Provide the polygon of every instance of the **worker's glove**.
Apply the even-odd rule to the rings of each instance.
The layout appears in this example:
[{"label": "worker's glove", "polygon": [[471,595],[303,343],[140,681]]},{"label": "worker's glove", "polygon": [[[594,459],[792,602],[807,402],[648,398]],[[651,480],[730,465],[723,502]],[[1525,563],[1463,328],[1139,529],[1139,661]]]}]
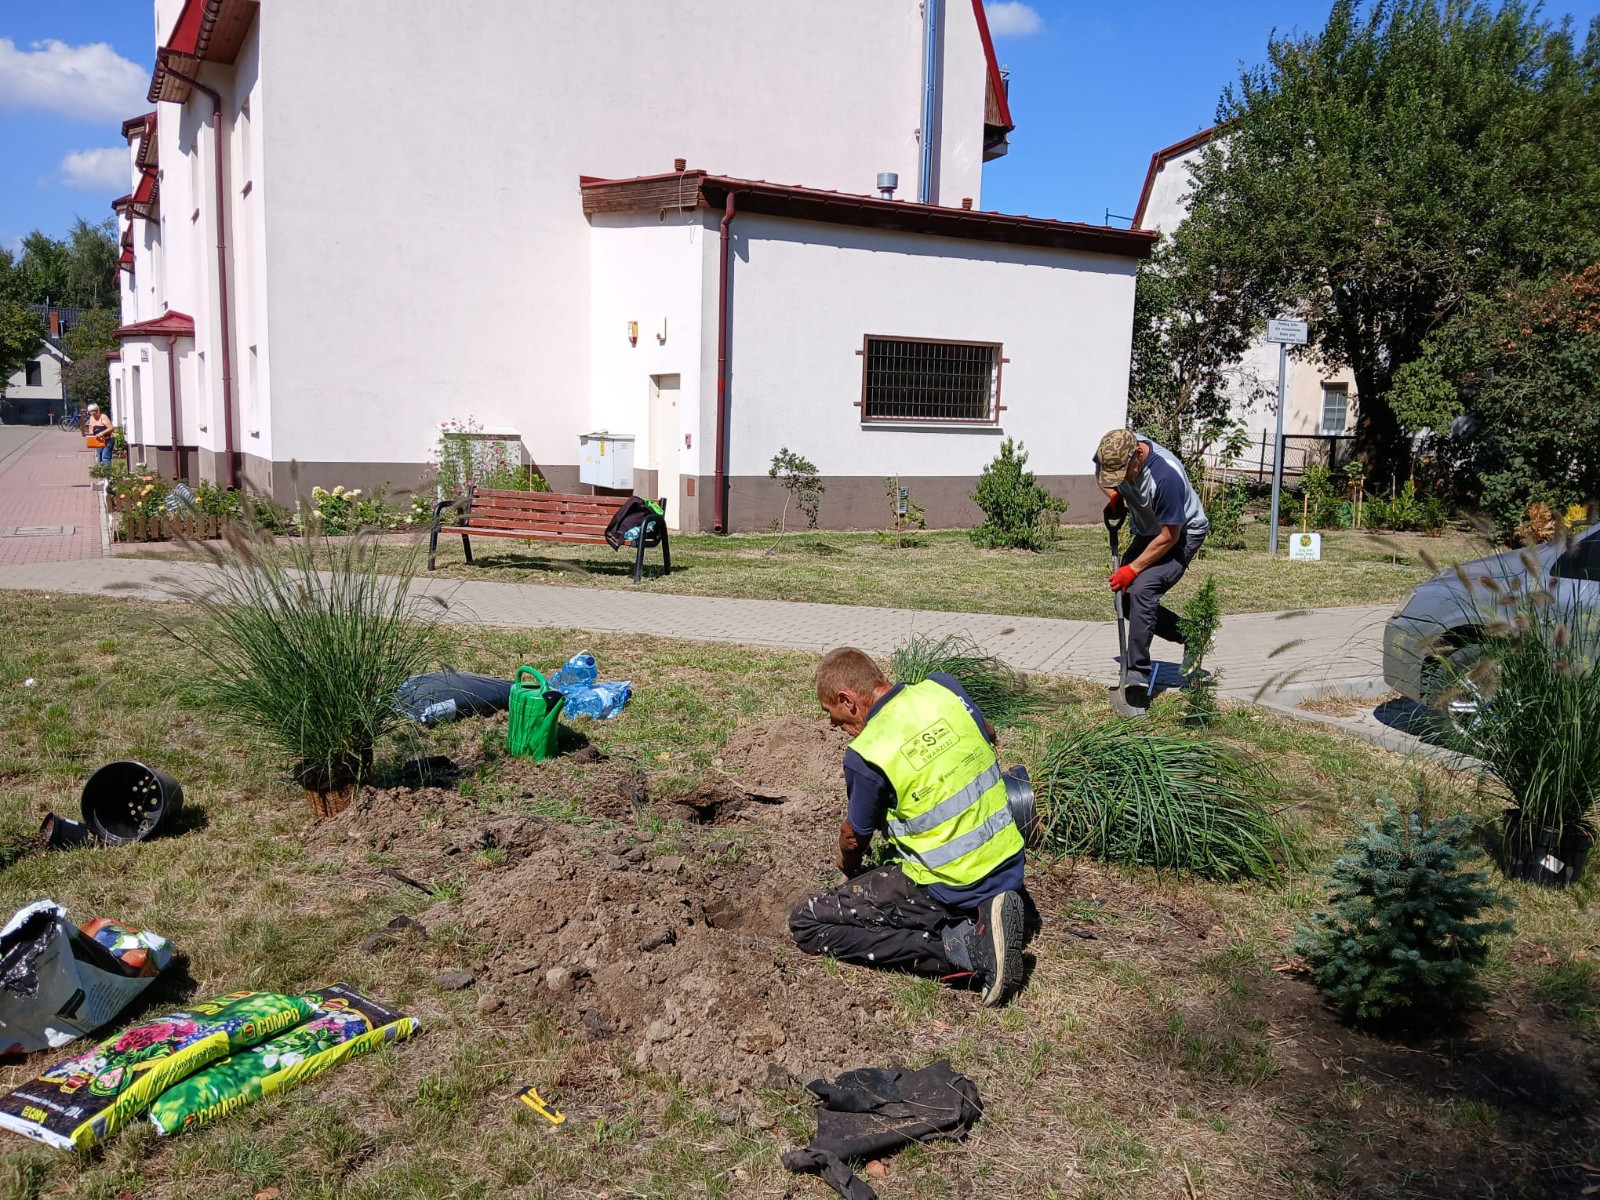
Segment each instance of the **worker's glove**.
[{"label": "worker's glove", "polygon": [[1109,584],[1112,591],[1125,591],[1136,578],[1139,573],[1138,569],[1131,564],[1125,564],[1117,569],[1109,578]]},{"label": "worker's glove", "polygon": [[1104,508],[1103,512],[1106,519],[1114,521],[1122,519],[1125,513],[1126,507],[1123,496],[1119,493],[1111,498]]}]

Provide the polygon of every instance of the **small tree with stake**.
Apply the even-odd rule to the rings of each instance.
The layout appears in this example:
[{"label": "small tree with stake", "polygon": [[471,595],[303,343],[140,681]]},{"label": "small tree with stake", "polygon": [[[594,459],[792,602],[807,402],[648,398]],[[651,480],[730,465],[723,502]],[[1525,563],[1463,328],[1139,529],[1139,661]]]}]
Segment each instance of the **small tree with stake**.
[{"label": "small tree with stake", "polygon": [[772,530],[779,538],[767,551],[769,555],[776,550],[786,532],[787,514],[791,505],[806,518],[810,529],[816,529],[821,499],[826,490],[814,463],[784,446],[773,458],[769,470],[769,478],[777,480],[785,492],[784,507],[779,517],[772,522]]},{"label": "small tree with stake", "polygon": [[1506,903],[1481,872],[1464,868],[1482,853],[1470,842],[1470,822],[1462,815],[1431,823],[1419,812],[1401,813],[1391,804],[1377,825],[1369,824],[1345,845],[1346,853],[1335,861],[1327,889],[1328,908],[1299,930],[1292,948],[1309,963],[1317,986],[1344,1018],[1361,1023],[1382,1023],[1406,1016],[1414,1021],[1436,1020],[1482,993],[1473,978],[1488,956],[1491,936],[1511,930],[1511,921],[1484,916]]},{"label": "small tree with stake", "polygon": [[1220,604],[1217,598],[1215,578],[1208,578],[1206,582],[1185,605],[1179,626],[1185,640],[1185,686],[1189,721],[1196,725],[1208,725],[1219,715],[1214,693],[1216,682],[1215,676],[1203,670],[1203,660],[1212,650],[1221,621]]}]

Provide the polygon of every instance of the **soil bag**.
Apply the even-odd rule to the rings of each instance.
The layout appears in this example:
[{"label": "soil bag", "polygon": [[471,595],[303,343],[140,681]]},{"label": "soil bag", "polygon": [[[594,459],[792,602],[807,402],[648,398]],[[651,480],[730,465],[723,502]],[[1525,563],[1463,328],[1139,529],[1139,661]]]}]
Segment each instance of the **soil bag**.
[{"label": "soil bag", "polygon": [[[542,760],[555,756],[559,731],[559,720],[565,701],[562,693],[550,687],[544,676],[533,667],[524,665],[518,669],[510,697],[510,711],[507,739],[507,754]],[[524,679],[524,675],[532,675],[532,680]]]},{"label": "soil bag", "polygon": [[69,920],[66,910],[48,899],[21,908],[0,931],[0,1054],[23,1054],[48,1047],[59,1048],[108,1024],[171,963],[173,944],[159,934],[127,927],[100,917],[79,928]]},{"label": "soil bag", "polygon": [[309,1020],[270,1040],[234,1054],[167,1089],[150,1105],[150,1119],[160,1136],[168,1136],[224,1117],[251,1103],[325,1073],[350,1058],[415,1034],[419,1022],[384,1006],[343,983],[300,997],[316,1007]]},{"label": "soil bag", "polygon": [[309,1018],[315,1007],[305,999],[272,993],[238,992],[136,1025],[57,1065],[0,1099],[0,1126],[64,1150],[86,1150],[103,1142],[143,1112],[162,1093],[182,1079],[236,1051],[259,1043]]},{"label": "soil bag", "polygon": [[411,720],[429,726],[453,721],[465,716],[483,716],[507,710],[512,685],[510,681],[464,672],[444,671],[415,676],[402,683],[395,695],[396,706]]},{"label": "soil bag", "polygon": [[875,1200],[875,1191],[850,1171],[846,1160],[876,1158],[911,1141],[963,1138],[982,1113],[982,1103],[975,1083],[952,1070],[948,1060],[917,1071],[869,1068],[843,1073],[833,1085],[819,1079],[806,1086],[820,1101],[817,1133],[808,1146],[783,1153],[782,1164],[792,1172],[817,1174],[845,1200]]}]

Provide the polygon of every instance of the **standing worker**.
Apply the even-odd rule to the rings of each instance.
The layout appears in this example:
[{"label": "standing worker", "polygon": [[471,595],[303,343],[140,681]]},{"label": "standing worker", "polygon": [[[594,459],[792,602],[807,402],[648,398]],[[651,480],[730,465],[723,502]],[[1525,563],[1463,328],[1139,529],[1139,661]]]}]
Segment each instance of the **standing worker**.
[{"label": "standing worker", "polygon": [[1163,595],[1181,579],[1209,532],[1209,520],[1181,462],[1169,450],[1124,428],[1108,432],[1101,440],[1094,460],[1099,485],[1111,499],[1105,511],[1112,520],[1131,514],[1134,538],[1108,583],[1119,596],[1129,626],[1123,687],[1112,698],[1112,708],[1125,717],[1146,716],[1154,676],[1151,655],[1152,635],[1183,645],[1178,616],[1162,604]]},{"label": "standing worker", "polygon": [[[816,674],[818,698],[834,725],[853,735],[844,762],[849,814],[841,826],[836,861],[847,882],[800,903],[790,915],[790,930],[800,949],[812,954],[828,953],[841,960],[980,984],[984,1006],[1000,1005],[1022,978],[1024,840],[1013,819],[994,745],[994,730],[955,679],[940,673],[914,685],[893,684],[863,650],[839,647],[823,657]],[[862,872],[873,833],[882,829],[899,856],[899,862]]]},{"label": "standing worker", "polygon": [[88,419],[85,432],[88,439],[99,441],[96,450],[98,464],[109,464],[112,456],[112,423],[108,416],[102,412],[98,404],[90,404],[87,411]]}]

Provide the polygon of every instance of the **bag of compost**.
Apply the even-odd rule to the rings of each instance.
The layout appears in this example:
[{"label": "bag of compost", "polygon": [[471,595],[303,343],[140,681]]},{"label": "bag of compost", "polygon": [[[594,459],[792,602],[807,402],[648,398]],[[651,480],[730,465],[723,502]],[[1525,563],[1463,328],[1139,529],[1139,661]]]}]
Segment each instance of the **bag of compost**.
[{"label": "bag of compost", "polygon": [[419,1028],[416,1020],[383,1006],[343,983],[300,997],[316,1007],[310,1019],[277,1037],[240,1052],[183,1080],[158,1097],[150,1109],[150,1120],[160,1135],[168,1136],[231,1114],[248,1104],[326,1072],[350,1058],[412,1035]]},{"label": "bag of compost", "polygon": [[136,1025],[55,1066],[0,1099],[0,1126],[59,1148],[86,1150],[104,1141],[146,1109],[154,1099],[178,1081],[233,1052],[257,1044],[307,1019],[315,1007],[305,999],[272,993],[238,992]]}]

